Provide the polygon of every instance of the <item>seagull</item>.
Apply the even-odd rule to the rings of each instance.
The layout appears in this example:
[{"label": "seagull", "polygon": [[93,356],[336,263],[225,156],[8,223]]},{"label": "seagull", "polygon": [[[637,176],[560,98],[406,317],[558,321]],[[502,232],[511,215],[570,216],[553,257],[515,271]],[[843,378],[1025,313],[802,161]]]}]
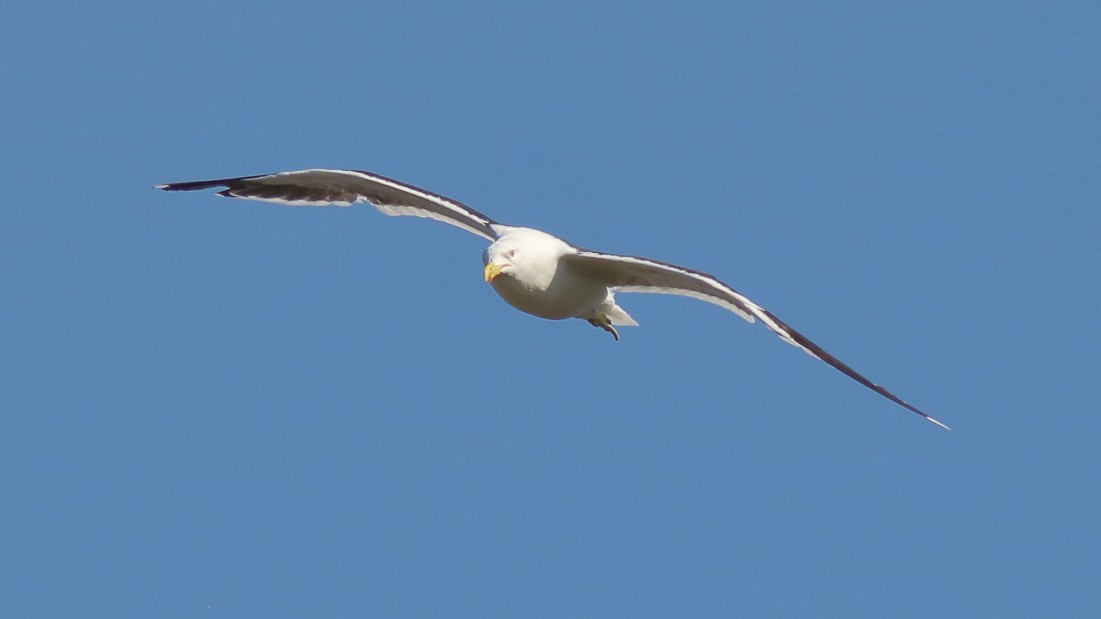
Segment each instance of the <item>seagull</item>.
[{"label": "seagull", "polygon": [[548,320],[580,319],[609,333],[617,342],[620,338],[616,327],[637,326],[637,322],[616,302],[615,292],[657,293],[689,297],[723,307],[751,323],[758,320],[787,343],[797,347],[878,394],[947,430],[948,426],[860,374],[753,301],[715,277],[704,272],[648,258],[599,252],[580,248],[542,230],[502,224],[456,200],[372,172],[353,170],[311,169],[240,177],[162,184],[155,188],[167,191],[189,191],[221,188],[218,195],[296,206],[348,206],[365,201],[387,215],[430,218],[459,227],[492,242],[482,254],[483,277],[506,302],[523,312]]}]

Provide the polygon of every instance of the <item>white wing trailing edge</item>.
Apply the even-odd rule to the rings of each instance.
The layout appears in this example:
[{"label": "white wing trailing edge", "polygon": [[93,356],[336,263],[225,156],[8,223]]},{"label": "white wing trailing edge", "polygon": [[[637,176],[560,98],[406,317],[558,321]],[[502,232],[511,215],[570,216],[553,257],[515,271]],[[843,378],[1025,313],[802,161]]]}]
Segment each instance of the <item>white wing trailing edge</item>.
[{"label": "white wing trailing edge", "polygon": [[564,256],[573,267],[598,278],[610,287],[626,292],[679,295],[694,298],[728,309],[751,323],[758,319],[783,340],[799,348],[880,395],[946,429],[951,429],[943,423],[893,394],[885,388],[871,381],[754,302],[713,276],[699,271],[646,258],[602,253],[578,248],[577,253]]},{"label": "white wing trailing edge", "polygon": [[491,240],[498,236],[493,227],[498,224],[481,213],[459,202],[399,181],[368,172],[351,170],[312,169],[261,175],[211,180],[163,184],[155,188],[168,191],[189,191],[225,187],[217,193],[222,196],[271,202],[294,206],[348,206],[360,202],[370,203],[383,213],[393,216],[412,216],[430,218],[450,224]]}]

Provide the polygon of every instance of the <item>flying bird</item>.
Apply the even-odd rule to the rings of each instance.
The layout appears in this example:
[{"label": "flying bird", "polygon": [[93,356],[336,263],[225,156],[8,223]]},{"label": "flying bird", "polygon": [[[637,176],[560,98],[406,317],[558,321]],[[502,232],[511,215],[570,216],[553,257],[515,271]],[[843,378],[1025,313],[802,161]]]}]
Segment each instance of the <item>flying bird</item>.
[{"label": "flying bird", "polygon": [[469,231],[492,242],[482,255],[484,280],[509,304],[525,313],[551,320],[578,318],[607,332],[617,341],[620,337],[616,327],[639,324],[616,302],[615,292],[657,293],[690,297],[725,308],[753,324],[757,319],[784,341],[821,360],[876,393],[942,427],[948,426],[868,379],[769,312],[717,278],[706,273],[644,257],[604,253],[580,248],[548,233],[532,228],[501,224],[458,201],[369,171],[313,169],[241,177],[163,184],[155,188],[168,191],[187,191],[221,188],[220,195],[297,206],[347,206],[366,201],[387,215],[431,218]]}]

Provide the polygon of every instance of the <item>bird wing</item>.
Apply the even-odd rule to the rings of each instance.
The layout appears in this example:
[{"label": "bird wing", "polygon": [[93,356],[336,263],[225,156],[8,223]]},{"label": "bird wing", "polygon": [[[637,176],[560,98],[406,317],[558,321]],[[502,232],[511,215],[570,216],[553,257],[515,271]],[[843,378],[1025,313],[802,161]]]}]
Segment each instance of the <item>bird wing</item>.
[{"label": "bird wing", "polygon": [[667,294],[690,297],[720,306],[731,311],[752,323],[758,319],[782,339],[830,365],[850,378],[901,406],[946,429],[946,425],[895,395],[883,387],[874,383],[788,325],[771,313],[713,276],[699,271],[646,258],[597,252],[579,249],[576,253],[562,257],[577,271],[599,279],[609,286],[624,292]]},{"label": "bird wing", "polygon": [[365,171],[345,170],[310,169],[244,177],[162,184],[155,188],[168,191],[188,191],[224,187],[218,195],[300,206],[348,206],[360,202],[368,202],[387,215],[425,217],[451,224],[491,240],[498,236],[494,228],[498,224],[485,215],[457,201],[399,181]]}]

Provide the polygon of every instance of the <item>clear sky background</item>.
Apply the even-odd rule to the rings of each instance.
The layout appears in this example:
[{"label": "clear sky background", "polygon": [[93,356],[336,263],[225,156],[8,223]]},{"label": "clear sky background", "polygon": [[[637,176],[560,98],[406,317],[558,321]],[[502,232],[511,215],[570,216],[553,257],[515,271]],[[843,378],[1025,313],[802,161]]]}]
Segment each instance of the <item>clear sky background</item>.
[{"label": "clear sky background", "polygon": [[[1099,269],[1101,265],[1101,10],[1095,2],[746,3],[17,2],[0,19],[3,206],[0,211],[0,612],[4,617],[1096,617],[1101,610]],[[621,304],[641,323],[618,342],[580,321],[544,322],[511,309],[481,281],[482,239],[433,221],[385,217],[370,207],[303,209],[152,190],[153,184],[314,167],[372,169],[463,201],[500,221],[544,228],[582,246],[654,257],[715,273],[862,372],[953,426],[944,432],[768,334],[711,305],[672,297],[621,295]]]}]

